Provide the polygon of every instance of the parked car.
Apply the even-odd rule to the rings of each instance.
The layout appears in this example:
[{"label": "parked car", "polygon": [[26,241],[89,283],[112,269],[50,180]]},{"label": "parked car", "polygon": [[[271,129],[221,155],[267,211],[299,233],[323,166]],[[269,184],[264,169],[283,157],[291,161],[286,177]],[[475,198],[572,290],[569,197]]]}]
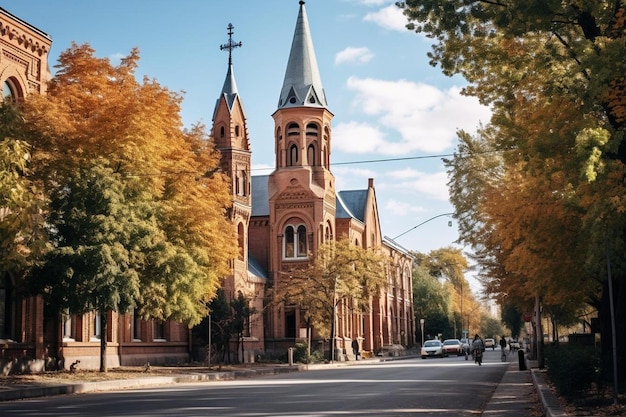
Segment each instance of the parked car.
[{"label": "parked car", "polygon": [[437,356],[442,357],[447,356],[444,349],[442,342],[438,340],[429,340],[424,343],[421,349],[421,355],[422,359],[426,359],[428,357],[433,357]]},{"label": "parked car", "polygon": [[496,350],[495,349],[496,344],[494,339],[492,338],[485,338],[484,341],[485,348],[492,348],[492,350]]},{"label": "parked car", "polygon": [[460,340],[463,351],[469,354],[470,350],[470,344],[468,339],[466,338],[464,338],[460,339]]},{"label": "parked car", "polygon": [[458,339],[448,339],[443,342],[444,351],[446,355],[453,354],[459,356],[464,354],[464,351],[460,340]]}]

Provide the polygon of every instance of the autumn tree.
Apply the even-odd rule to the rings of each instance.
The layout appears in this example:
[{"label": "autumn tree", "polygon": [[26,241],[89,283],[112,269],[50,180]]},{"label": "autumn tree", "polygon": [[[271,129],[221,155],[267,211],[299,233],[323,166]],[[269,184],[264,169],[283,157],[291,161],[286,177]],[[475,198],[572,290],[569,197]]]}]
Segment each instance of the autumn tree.
[{"label": "autumn tree", "polygon": [[[558,305],[566,299],[585,300],[598,308],[601,322],[603,351],[610,352],[611,338],[606,265],[612,265],[618,344],[623,345],[626,329],[626,268],[622,255],[626,235],[624,189],[626,153],[624,90],[626,83],[625,3],[620,1],[570,2],[525,1],[408,0],[398,3],[409,19],[408,27],[433,39],[434,43],[429,59],[447,75],[461,74],[469,83],[464,93],[475,96],[493,109],[491,123],[480,131],[478,140],[472,141],[462,132],[462,148],[448,164],[452,177],[451,190],[458,217],[464,218],[465,236],[476,249],[478,262],[489,271],[488,289],[501,297],[506,294],[527,302],[531,297],[540,297],[547,305]],[[467,211],[460,211],[471,203],[462,201],[462,185],[479,186],[470,193],[476,204]],[[468,168],[486,160],[486,168],[497,175],[471,173]],[[491,158],[474,150],[486,150],[499,156]],[[622,351],[617,361],[624,363]]]},{"label": "autumn tree", "polygon": [[44,218],[42,214],[45,208],[45,202],[31,169],[30,152],[30,144],[25,140],[26,130],[24,121],[17,108],[8,101],[0,102],[0,251],[2,255],[0,259],[0,274],[7,272],[20,276],[45,252],[46,237],[43,228]]},{"label": "autumn tree", "polygon": [[335,332],[333,319],[338,306],[342,305],[354,313],[369,311],[371,297],[379,295],[381,290],[387,283],[387,271],[388,263],[384,256],[373,250],[369,250],[353,244],[346,238],[336,241],[328,241],[321,245],[309,266],[303,269],[295,269],[289,272],[289,279],[280,287],[275,289],[274,302],[297,305],[301,310],[307,323],[311,323],[320,335],[329,337],[334,340]]},{"label": "autumn tree", "polygon": [[[225,213],[231,202],[227,177],[217,172],[219,158],[201,125],[188,130],[183,129],[180,114],[181,96],[146,78],[140,83],[134,78],[140,55],[135,49],[115,66],[107,59],[97,58],[89,45],[73,45],[60,55],[56,74],[50,84],[46,96],[30,96],[24,107],[24,117],[29,128],[28,139],[32,146],[33,168],[53,206],[46,223],[52,244],[48,255],[38,274],[33,274],[33,288],[42,294],[61,311],[77,314],[96,309],[103,315],[110,311],[124,313],[135,307],[142,318],[184,322],[191,326],[199,322],[207,313],[207,304],[215,294],[221,278],[229,272],[228,262],[236,253],[234,230]],[[106,347],[106,333],[102,330],[102,352]],[[106,371],[105,355],[101,355],[101,370]]]}]

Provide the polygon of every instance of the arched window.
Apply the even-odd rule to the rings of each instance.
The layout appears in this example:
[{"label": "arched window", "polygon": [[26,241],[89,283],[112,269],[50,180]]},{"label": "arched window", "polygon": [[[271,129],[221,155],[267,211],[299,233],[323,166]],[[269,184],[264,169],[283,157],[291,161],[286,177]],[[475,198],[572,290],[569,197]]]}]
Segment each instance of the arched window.
[{"label": "arched window", "polygon": [[303,259],[308,257],[308,239],[306,226],[302,225],[295,226],[293,225],[286,225],[284,233],[284,238],[283,257],[286,259]]},{"label": "arched window", "polygon": [[313,166],[317,165],[316,164],[315,155],[315,146],[312,144],[310,144],[307,149],[307,161],[308,165]]},{"label": "arched window", "polygon": [[12,77],[4,81],[3,86],[3,100],[9,100],[14,102],[24,97],[23,91],[16,79]]},{"label": "arched window", "polygon": [[238,252],[239,260],[244,260],[245,238],[245,233],[243,223],[239,223],[238,226]]},{"label": "arched window", "polygon": [[236,127],[235,125],[235,136],[238,137],[239,137],[240,133],[240,128],[238,124]]},{"label": "arched window", "polygon": [[292,144],[289,149],[289,157],[288,166],[293,166],[297,165],[298,161],[298,149],[297,145],[293,144]]},{"label": "arched window", "polygon": [[220,136],[222,139],[225,135],[225,128],[226,127],[222,126],[220,128]]}]

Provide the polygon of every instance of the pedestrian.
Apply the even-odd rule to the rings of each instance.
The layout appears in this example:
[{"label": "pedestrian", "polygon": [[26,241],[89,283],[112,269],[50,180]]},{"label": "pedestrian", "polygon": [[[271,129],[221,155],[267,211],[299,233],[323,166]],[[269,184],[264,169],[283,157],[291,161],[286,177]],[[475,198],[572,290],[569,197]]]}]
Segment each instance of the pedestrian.
[{"label": "pedestrian", "polygon": [[503,335],[500,340],[499,343],[501,347],[502,352],[504,352],[507,345],[507,342],[504,335]]},{"label": "pedestrian", "polygon": [[357,339],[353,339],[351,346],[356,360],[359,360],[359,353],[360,355],[359,348],[359,344]]}]

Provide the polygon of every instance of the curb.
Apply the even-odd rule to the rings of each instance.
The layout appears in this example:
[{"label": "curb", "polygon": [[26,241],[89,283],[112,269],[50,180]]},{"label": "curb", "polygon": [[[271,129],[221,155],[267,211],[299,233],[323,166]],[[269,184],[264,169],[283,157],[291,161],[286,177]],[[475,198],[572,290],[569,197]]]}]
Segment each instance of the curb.
[{"label": "curb", "polygon": [[544,371],[535,367],[531,371],[532,380],[540,397],[544,411],[546,417],[562,417],[567,415],[561,408],[556,397],[547,384],[545,378]]},{"label": "curb", "polygon": [[218,372],[183,374],[172,376],[160,376],[104,381],[44,386],[12,389],[0,392],[0,402],[31,398],[72,394],[115,390],[151,386],[170,385],[178,383],[189,383],[207,381],[223,381],[247,378],[263,375],[269,375],[296,372],[303,370],[301,366],[284,367],[266,368],[251,370],[239,370],[224,372]]}]

